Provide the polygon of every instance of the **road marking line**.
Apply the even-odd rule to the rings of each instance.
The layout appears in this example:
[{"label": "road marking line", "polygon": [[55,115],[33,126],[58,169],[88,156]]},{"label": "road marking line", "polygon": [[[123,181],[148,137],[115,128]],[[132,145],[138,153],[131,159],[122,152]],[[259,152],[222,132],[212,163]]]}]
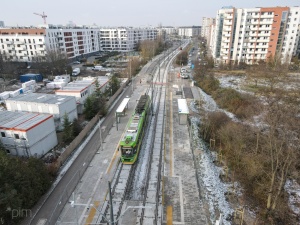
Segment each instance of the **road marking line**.
[{"label": "road marking line", "polygon": [[183,198],[182,187],[182,183],[181,176],[179,176],[179,188],[180,200],[181,216],[181,222],[185,223],[184,222],[184,209]]},{"label": "road marking line", "polygon": [[87,209],[89,206],[92,200],[92,198],[94,198],[96,190],[98,187],[100,181],[101,181],[103,174],[103,173],[102,171],[98,179],[97,180],[92,192],[90,196],[91,196],[88,201],[87,206],[86,205],[84,210],[85,211],[83,211],[79,221],[79,224],[81,224],[81,223],[86,216],[85,214]]},{"label": "road marking line", "polygon": [[172,220],[173,216],[172,211],[172,206],[167,206],[167,225],[173,225],[173,221]]},{"label": "road marking line", "polygon": [[93,208],[92,206],[89,214],[86,220],[85,225],[88,225],[92,223],[95,215],[96,213],[96,208],[99,206],[100,202],[101,201],[95,201],[93,205],[95,206]]},{"label": "road marking line", "polygon": [[173,146],[173,110],[172,106],[173,108],[172,101],[172,92],[170,92],[170,174],[171,178],[173,175],[174,165],[173,167],[174,163]]},{"label": "road marking line", "polygon": [[118,152],[119,146],[119,144],[122,139],[124,135],[125,131],[124,131],[121,136],[118,142],[118,145],[115,151],[111,161],[110,162],[110,163],[106,171],[106,173],[107,175],[110,171],[113,163],[115,159]]},{"label": "road marking line", "polygon": [[118,152],[118,148],[117,148],[114,153],[111,161],[110,162],[110,163],[106,171],[106,174],[110,173],[110,171],[112,167],[114,161]]}]

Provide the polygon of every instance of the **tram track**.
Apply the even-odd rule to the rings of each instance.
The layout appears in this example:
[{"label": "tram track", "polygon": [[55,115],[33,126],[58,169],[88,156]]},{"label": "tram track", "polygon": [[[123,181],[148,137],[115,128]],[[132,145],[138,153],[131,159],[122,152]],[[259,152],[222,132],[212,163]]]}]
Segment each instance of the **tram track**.
[{"label": "tram track", "polygon": [[[150,71],[152,76],[151,79],[152,86],[150,86],[146,92],[148,95],[151,91],[152,104],[148,114],[148,121],[146,126],[144,129],[145,131],[138,159],[134,165],[124,165],[119,162],[112,181],[112,189],[114,218],[120,218],[121,213],[125,211],[124,202],[129,201],[135,201],[137,206],[145,206],[150,204],[152,208],[151,212],[153,219],[157,225],[159,206],[159,201],[161,190],[161,182],[162,152],[161,150],[163,142],[164,113],[165,89],[163,85],[166,79],[168,66],[169,62],[165,63],[167,56],[160,56],[147,68],[146,72]],[[103,216],[99,215],[97,222],[105,223],[105,221],[101,219],[109,215],[109,198],[107,193],[103,206],[100,211]],[[143,209],[139,209],[137,216],[137,220],[141,224],[143,223],[144,217],[148,212]],[[151,199],[149,203],[149,188],[150,192],[155,188],[155,199]],[[156,63],[158,60],[159,68],[156,68]],[[159,140],[159,146],[155,146]],[[160,132],[156,131],[159,126]],[[155,168],[154,174],[151,169]],[[154,149],[157,152],[153,155]],[[175,51],[171,53],[177,54]],[[161,71],[163,75],[159,75]],[[154,205],[152,200],[155,200]]]}]

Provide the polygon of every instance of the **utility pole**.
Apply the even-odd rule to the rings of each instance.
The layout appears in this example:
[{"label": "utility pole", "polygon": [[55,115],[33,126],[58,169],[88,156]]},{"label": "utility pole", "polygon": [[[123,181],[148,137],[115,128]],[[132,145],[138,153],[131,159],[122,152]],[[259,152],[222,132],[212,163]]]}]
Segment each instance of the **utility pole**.
[{"label": "utility pole", "polygon": [[159,69],[158,67],[159,71],[158,78],[158,82],[160,82],[160,56],[159,58],[159,64],[158,65]]},{"label": "utility pole", "polygon": [[113,211],[112,198],[111,189],[111,185],[110,181],[108,181],[109,193],[110,207],[110,224],[113,225],[114,225],[114,220]]},{"label": "utility pole", "polygon": [[99,126],[100,140],[100,150],[103,151],[103,142],[102,137],[101,127],[100,123],[101,125],[100,120],[100,114],[99,116]]},{"label": "utility pole", "polygon": [[152,117],[154,115],[154,111],[153,100],[154,96],[153,95],[154,92],[153,92],[154,74],[152,74],[152,78],[151,93],[151,105]]},{"label": "utility pole", "polygon": [[129,71],[130,69],[130,76],[132,88],[132,95],[133,93],[134,88],[133,85],[133,79],[131,71],[131,62],[132,60],[131,57],[129,62],[130,64]]}]

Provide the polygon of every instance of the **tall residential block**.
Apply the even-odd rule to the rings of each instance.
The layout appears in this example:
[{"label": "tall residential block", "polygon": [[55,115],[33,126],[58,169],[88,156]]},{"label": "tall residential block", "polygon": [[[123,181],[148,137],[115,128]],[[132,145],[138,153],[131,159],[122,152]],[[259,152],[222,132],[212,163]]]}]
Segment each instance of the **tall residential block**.
[{"label": "tall residential block", "polygon": [[212,27],[215,23],[215,18],[210,18],[204,17],[203,16],[202,21],[201,36],[206,38],[207,42],[208,47],[210,44]]},{"label": "tall residential block", "polygon": [[233,7],[223,7],[222,9],[218,10],[215,25],[213,27],[210,47],[216,62],[230,63],[231,62],[244,62],[250,64],[252,64],[260,60],[266,60],[270,57],[280,56],[283,61],[290,61],[291,57],[299,55],[300,51],[299,45],[300,41],[299,37],[300,35],[300,7],[279,7],[257,8],[238,9]]},{"label": "tall residential block", "polygon": [[51,52],[61,52],[66,54],[69,59],[78,60],[84,56],[89,56],[100,51],[117,51],[126,52],[133,51],[139,42],[145,40],[153,40],[157,38],[158,32],[157,28],[134,28],[130,27],[114,28],[76,27],[69,27],[49,25],[43,28],[24,27],[22,28],[11,27],[13,28],[0,28],[0,53],[5,61],[21,61],[25,62],[44,61]]},{"label": "tall residential block", "polygon": [[158,30],[153,28],[139,28],[125,27],[122,27],[118,28],[101,28],[100,31],[100,35],[101,51],[117,51],[126,52],[133,51],[135,47],[136,47],[138,42],[145,40],[154,40],[157,38]]}]

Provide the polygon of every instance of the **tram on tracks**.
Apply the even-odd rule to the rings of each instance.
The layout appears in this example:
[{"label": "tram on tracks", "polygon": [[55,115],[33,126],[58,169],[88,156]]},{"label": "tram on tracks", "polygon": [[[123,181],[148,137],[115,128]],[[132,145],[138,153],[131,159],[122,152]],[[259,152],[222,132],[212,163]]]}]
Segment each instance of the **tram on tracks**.
[{"label": "tram on tracks", "polygon": [[121,153],[121,162],[124,164],[133,164],[136,162],[141,146],[144,134],[144,130],[146,126],[150,107],[150,96],[146,94],[140,96],[140,98],[134,112],[131,117],[126,127],[126,130],[123,135],[119,144],[119,149]]}]

